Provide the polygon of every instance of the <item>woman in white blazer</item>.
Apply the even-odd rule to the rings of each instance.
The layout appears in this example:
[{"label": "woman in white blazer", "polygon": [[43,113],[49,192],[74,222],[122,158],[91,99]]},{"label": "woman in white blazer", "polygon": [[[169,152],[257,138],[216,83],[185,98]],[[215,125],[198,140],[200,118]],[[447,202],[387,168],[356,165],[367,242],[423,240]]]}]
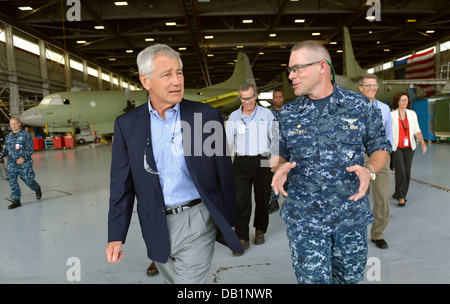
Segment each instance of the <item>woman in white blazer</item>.
[{"label": "woman in white blazer", "polygon": [[415,137],[418,139],[421,145],[423,153],[426,153],[427,148],[424,141],[418,122],[417,115],[413,110],[409,110],[411,100],[406,93],[400,92],[395,95],[392,103],[393,111],[391,113],[393,128],[393,162],[395,173],[395,190],[393,197],[398,200],[398,206],[405,206],[406,200],[406,196],[408,191],[411,171],[411,166],[416,146],[416,141]]}]

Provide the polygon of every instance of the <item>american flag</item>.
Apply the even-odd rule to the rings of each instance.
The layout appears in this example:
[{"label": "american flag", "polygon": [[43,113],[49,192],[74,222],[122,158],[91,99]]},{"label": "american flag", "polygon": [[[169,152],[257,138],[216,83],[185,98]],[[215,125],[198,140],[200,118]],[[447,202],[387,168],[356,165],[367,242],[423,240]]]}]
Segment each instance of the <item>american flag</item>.
[{"label": "american flag", "polygon": [[[402,65],[406,65],[406,69],[404,68],[400,68],[395,70],[395,79],[431,79],[435,78],[435,50],[436,49],[432,48],[428,50],[411,56],[405,59],[394,62],[394,67],[401,67]],[[425,92],[427,96],[434,94],[436,89],[435,85],[419,85]]]}]

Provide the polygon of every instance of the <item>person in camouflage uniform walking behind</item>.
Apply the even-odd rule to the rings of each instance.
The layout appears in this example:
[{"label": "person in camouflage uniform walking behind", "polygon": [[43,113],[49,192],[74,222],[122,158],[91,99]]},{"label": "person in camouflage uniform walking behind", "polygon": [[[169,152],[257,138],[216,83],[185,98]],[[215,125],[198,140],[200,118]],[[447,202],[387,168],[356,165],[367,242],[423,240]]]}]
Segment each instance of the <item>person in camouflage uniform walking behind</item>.
[{"label": "person in camouflage uniform walking behind", "polygon": [[[272,182],[275,194],[281,193],[286,196],[281,212],[281,216],[287,225],[287,232],[293,267],[298,283],[356,283],[363,279],[367,258],[367,225],[372,222],[373,218],[366,192],[371,181],[386,162],[391,146],[386,138],[381,113],[363,94],[339,88],[331,79],[331,59],[327,50],[317,41],[304,41],[294,46],[291,51],[289,62],[289,75],[295,93],[298,97],[284,106],[278,115],[278,131],[273,136],[273,141],[280,143],[272,145],[271,168],[275,172]],[[364,167],[364,152],[371,156],[368,164]],[[289,186],[286,192],[283,187],[289,172]]]},{"label": "person in camouflage uniform walking behind", "polygon": [[36,199],[40,199],[42,195],[40,185],[35,180],[35,174],[32,167],[33,162],[31,156],[34,150],[33,140],[30,134],[26,131],[20,129],[21,123],[17,118],[12,118],[10,121],[11,132],[6,136],[4,149],[0,154],[2,158],[8,156],[7,166],[7,170],[9,177],[9,182],[11,190],[11,200],[14,202],[8,206],[8,209],[13,209],[21,206],[20,197],[21,199],[21,191],[18,182],[19,175],[26,185],[36,192]]}]

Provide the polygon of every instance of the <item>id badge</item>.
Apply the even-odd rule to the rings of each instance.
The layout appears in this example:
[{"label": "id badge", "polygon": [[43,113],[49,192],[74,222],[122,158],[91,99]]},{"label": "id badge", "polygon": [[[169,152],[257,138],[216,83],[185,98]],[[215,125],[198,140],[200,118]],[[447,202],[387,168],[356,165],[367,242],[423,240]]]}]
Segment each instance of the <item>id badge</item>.
[{"label": "id badge", "polygon": [[408,138],[405,138],[404,140],[404,144],[402,144],[406,147],[409,146],[409,142]]},{"label": "id badge", "polygon": [[20,148],[20,144],[16,144],[15,147],[16,150],[19,150]]},{"label": "id badge", "polygon": [[246,126],[243,124],[241,124],[238,129],[238,134],[245,134],[246,132]]}]

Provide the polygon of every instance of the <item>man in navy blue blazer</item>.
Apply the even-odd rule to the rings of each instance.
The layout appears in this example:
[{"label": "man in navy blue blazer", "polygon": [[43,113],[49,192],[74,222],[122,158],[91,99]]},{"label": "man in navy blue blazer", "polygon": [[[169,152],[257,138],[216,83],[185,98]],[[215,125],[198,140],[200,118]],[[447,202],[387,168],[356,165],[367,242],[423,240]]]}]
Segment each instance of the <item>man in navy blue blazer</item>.
[{"label": "man in navy blue blazer", "polygon": [[216,240],[226,245],[234,252],[243,252],[242,246],[234,231],[236,216],[234,183],[232,165],[220,112],[208,105],[183,99],[184,83],[181,60],[179,54],[167,45],[157,44],[144,49],[138,56],[137,61],[141,83],[149,93],[148,102],[118,117],[115,122],[110,180],[110,207],[108,215],[108,242],[106,253],[108,262],[115,263],[123,258],[121,247],[125,242],[133,211],[135,198],[137,199],[137,211],[142,233],[147,249],[147,256],[155,262],[165,283],[205,283],[208,277]]}]

